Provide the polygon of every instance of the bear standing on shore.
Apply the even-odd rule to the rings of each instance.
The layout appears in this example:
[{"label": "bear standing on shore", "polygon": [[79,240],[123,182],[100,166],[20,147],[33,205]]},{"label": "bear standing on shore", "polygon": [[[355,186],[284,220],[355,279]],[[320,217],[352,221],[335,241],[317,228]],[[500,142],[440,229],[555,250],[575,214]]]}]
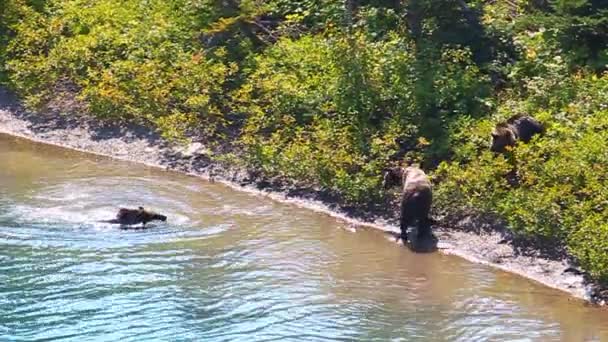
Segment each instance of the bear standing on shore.
[{"label": "bear standing on shore", "polygon": [[534,135],[544,133],[544,126],[535,119],[529,116],[521,115],[515,115],[504,122],[498,123],[491,134],[492,138],[492,144],[490,150],[502,154],[507,146],[515,146],[517,141],[529,142]]},{"label": "bear standing on shore", "polygon": [[401,167],[391,168],[384,171],[383,180],[383,187],[387,189],[393,186],[399,185],[403,185],[403,189],[400,214],[400,223],[401,237],[404,244],[408,239],[407,230],[409,226],[415,223],[417,224],[417,239],[423,238],[432,237],[431,228],[431,220],[429,216],[432,202],[432,190],[431,183],[427,175],[419,168],[410,166],[405,169]]}]

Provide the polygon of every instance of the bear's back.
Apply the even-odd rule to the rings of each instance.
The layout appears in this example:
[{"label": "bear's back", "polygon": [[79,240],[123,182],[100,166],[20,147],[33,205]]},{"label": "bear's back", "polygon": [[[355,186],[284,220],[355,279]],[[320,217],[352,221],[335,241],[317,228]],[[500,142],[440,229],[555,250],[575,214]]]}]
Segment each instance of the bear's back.
[{"label": "bear's back", "polygon": [[428,177],[424,171],[416,167],[407,167],[404,173],[404,191],[429,190],[430,190],[432,186]]},{"label": "bear's back", "polygon": [[141,222],[140,213],[141,215],[141,210],[122,208],[120,208],[118,213],[117,215],[117,219],[120,223],[129,224],[133,224]]}]

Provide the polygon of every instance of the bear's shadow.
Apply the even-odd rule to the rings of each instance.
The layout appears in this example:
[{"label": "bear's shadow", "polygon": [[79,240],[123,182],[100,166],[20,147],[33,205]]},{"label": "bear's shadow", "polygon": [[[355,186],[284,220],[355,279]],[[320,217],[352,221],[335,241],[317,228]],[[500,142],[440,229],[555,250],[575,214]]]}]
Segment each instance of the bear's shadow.
[{"label": "bear's shadow", "polygon": [[[438,247],[438,241],[437,237],[433,233],[429,236],[417,237],[417,232],[414,230],[408,232],[408,241],[404,245],[408,247],[411,250],[416,253],[431,253],[437,251]],[[401,234],[397,232],[392,232],[386,232],[395,238],[395,241],[399,241],[403,242],[401,238]]]},{"label": "bear's shadow", "polygon": [[120,225],[119,228],[121,230],[147,230],[151,228],[155,228],[157,226],[153,224],[147,224],[144,226],[138,224],[136,225]]}]

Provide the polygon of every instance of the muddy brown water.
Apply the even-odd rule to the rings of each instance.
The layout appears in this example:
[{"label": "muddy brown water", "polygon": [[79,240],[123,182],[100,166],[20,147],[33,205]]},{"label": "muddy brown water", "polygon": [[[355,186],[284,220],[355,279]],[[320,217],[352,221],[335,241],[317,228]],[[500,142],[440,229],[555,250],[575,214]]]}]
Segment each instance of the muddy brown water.
[{"label": "muddy brown water", "polygon": [[[572,299],[563,293],[510,274],[439,253],[415,254],[396,244],[381,231],[359,230],[354,234],[346,224],[325,215],[180,174],[76,152],[0,135],[0,340],[70,340],[147,341],[151,340],[260,341],[264,340],[323,341],[332,340],[473,341],[608,341],[608,311]],[[124,230],[94,221],[112,218],[118,206],[141,206],[160,211],[170,217],[166,223],[157,223],[145,230]]]}]

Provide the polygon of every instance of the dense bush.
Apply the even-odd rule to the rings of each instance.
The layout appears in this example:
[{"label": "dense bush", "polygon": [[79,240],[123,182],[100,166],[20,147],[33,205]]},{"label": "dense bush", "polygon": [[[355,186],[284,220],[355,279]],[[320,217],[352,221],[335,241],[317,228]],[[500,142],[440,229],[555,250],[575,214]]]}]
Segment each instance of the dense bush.
[{"label": "dense bush", "polygon": [[210,57],[195,43],[188,21],[189,15],[187,3],[156,1],[143,3],[139,1],[123,1],[118,4],[113,0],[91,1],[49,1],[43,13],[30,11],[19,24],[14,25],[16,35],[8,47],[9,60],[7,65],[13,86],[25,95],[27,103],[36,108],[61,97],[74,96],[84,103],[84,108],[98,116],[155,123],[169,137],[181,137],[188,128],[200,127],[212,132],[214,127],[224,121],[221,110],[223,95],[223,84],[236,67],[222,63]]},{"label": "dense bush", "polygon": [[[367,40],[363,34],[352,38],[338,37],[330,38],[305,36],[297,40],[284,39],[257,57],[255,65],[245,84],[235,96],[235,100],[243,105],[241,110],[249,115],[243,133],[243,140],[251,162],[270,174],[306,181],[344,194],[350,201],[363,202],[375,199],[378,194],[378,175],[398,146],[393,142],[398,138],[420,147],[411,151],[411,159],[437,160],[447,154],[449,138],[446,132],[454,118],[469,113],[478,113],[487,92],[486,79],[471,61],[468,50],[460,48],[446,48],[416,55],[412,51],[411,40],[394,35],[383,41],[375,42]],[[428,63],[427,57],[440,62],[435,66]]]},{"label": "dense bush", "polygon": [[[86,0],[0,0],[0,82],[8,82],[32,108],[63,105],[64,114],[80,111],[109,121],[135,120],[156,128],[168,138],[183,141],[195,134],[232,147],[237,159],[266,177],[277,177],[305,186],[331,192],[348,204],[378,203],[385,195],[379,187],[380,169],[403,160],[419,162],[432,173],[437,189],[436,209],[444,212],[490,214],[504,220],[515,233],[552,240],[564,245],[594,277],[608,281],[608,186],[607,175],[608,76],[604,74],[608,60],[608,4],[598,0],[557,1],[347,0],[196,1]],[[517,113],[532,114],[548,125],[546,134],[497,157],[488,151],[489,133],[497,121]]]},{"label": "dense bush", "polygon": [[[542,97],[537,94],[519,102],[505,102],[506,108],[500,108],[504,114],[510,113],[516,108],[533,114],[548,125],[547,133],[528,144],[520,144],[506,156],[493,156],[487,150],[487,137],[492,127],[490,122],[485,120],[467,127],[467,137],[458,154],[460,161],[443,164],[434,175],[444,180],[439,188],[439,200],[443,208],[454,210],[465,208],[482,212],[496,214],[505,219],[514,232],[530,237],[537,236],[560,241],[565,244],[582,265],[595,276],[608,279],[608,251],[603,249],[608,219],[608,153],[608,106],[604,101],[608,85],[608,75],[599,78],[594,75],[578,74],[559,87],[551,86],[540,88],[531,82],[536,91],[549,90]],[[552,83],[545,79],[541,83]]]},{"label": "dense bush", "polygon": [[0,0],[0,19],[0,83],[3,83],[7,81],[8,77],[5,66],[7,57],[7,48],[9,43],[14,36],[15,33],[13,29],[14,25],[27,13],[26,11],[32,11],[33,7],[25,6],[24,2],[13,0]]},{"label": "dense bush", "polygon": [[564,58],[568,61],[571,67],[578,67],[583,64],[599,71],[605,70],[608,63],[608,52],[606,48],[608,44],[608,2],[601,0],[579,0],[575,1],[562,0],[534,3],[530,6],[537,10],[533,14],[521,22],[521,28],[542,27],[546,38],[555,42],[562,49]]}]

